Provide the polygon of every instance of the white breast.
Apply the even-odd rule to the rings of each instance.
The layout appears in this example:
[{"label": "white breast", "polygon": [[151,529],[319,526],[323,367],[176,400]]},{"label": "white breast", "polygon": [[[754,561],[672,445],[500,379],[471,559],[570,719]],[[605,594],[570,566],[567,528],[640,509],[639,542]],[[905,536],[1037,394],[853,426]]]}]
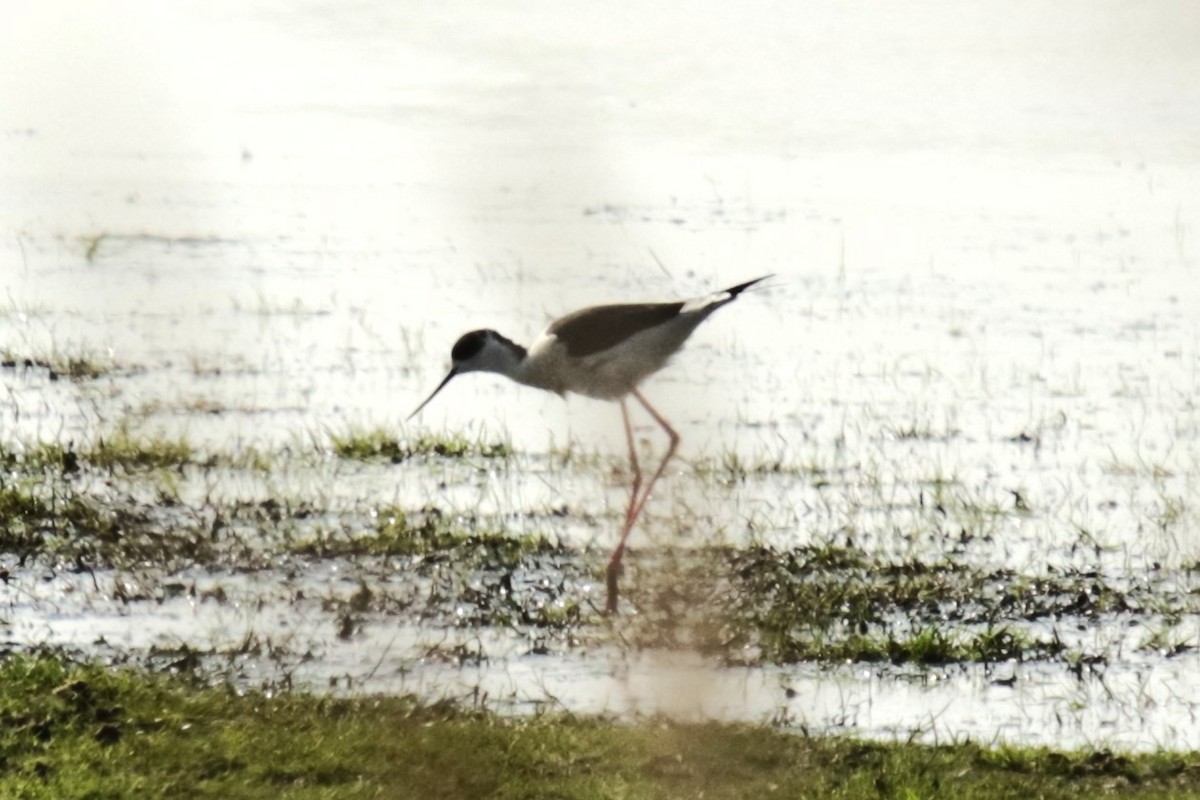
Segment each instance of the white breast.
[{"label": "white breast", "polygon": [[632,391],[647,377],[662,368],[701,320],[702,316],[698,318],[679,318],[671,323],[640,332],[604,351],[580,357],[570,357],[564,346],[555,336],[543,334],[530,347],[522,369],[521,382],[560,393],[571,392],[601,399],[617,399]]}]

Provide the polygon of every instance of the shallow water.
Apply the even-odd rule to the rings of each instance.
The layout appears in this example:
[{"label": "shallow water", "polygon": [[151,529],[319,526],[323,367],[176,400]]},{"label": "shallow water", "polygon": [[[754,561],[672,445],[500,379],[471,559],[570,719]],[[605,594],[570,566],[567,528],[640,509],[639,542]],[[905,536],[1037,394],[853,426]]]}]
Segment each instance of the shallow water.
[{"label": "shallow water", "polygon": [[[465,329],[490,326],[526,342],[553,316],[589,303],[692,296],[769,272],[777,276],[712,319],[646,391],[683,434],[680,464],[651,505],[634,547],[763,542],[791,546],[849,539],[870,552],[1040,573],[1048,567],[1090,569],[1122,582],[1161,566],[1167,583],[1200,561],[1200,326],[1196,236],[1200,213],[1199,13],[1192,5],[923,3],[904,11],[826,3],[699,14],[671,5],[593,10],[530,2],[497,8],[377,3],[285,5],[267,0],[246,4],[42,4],[0,34],[1,348],[17,356],[90,351],[118,366],[95,382],[51,381],[44,370],[0,369],[3,441],[86,441],[119,427],[187,439],[211,451],[297,451],[351,425],[507,438],[521,455],[510,463],[376,467],[299,459],[268,474],[185,475],[182,499],[298,497],[340,510],[427,504],[507,519],[513,531],[545,530],[602,558],[624,498],[620,473],[560,466],[562,450],[622,457],[619,413],[609,404],[544,395],[485,376],[458,379],[413,423],[403,420],[442,376],[451,343]],[[352,594],[357,582],[330,563],[298,580],[287,573],[148,576],[156,600],[121,603],[115,576],[23,574],[10,565],[4,636],[17,644],[62,643],[143,655],[155,648],[233,649],[250,636],[285,644],[231,657],[247,683],[341,684],[354,691],[482,692],[519,712],[547,702],[575,710],[749,719],[883,736],[1200,748],[1193,717],[1200,698],[1195,651],[1152,658],[1112,619],[1079,633],[1108,658],[1105,671],[1078,677],[1059,665],[1008,665],[923,671],[878,666],[718,668],[688,653],[626,652],[612,640],[535,656],[536,644],[501,629],[448,632],[382,613],[343,641],[317,597]],[[233,601],[158,596],[162,585],[219,582]],[[480,665],[426,657],[432,643],[465,636]],[[746,466],[778,461],[789,469],[720,477],[701,468],[736,456]],[[1196,614],[1172,622],[1176,637],[1200,643]],[[37,43],[59,41],[67,60]]]}]

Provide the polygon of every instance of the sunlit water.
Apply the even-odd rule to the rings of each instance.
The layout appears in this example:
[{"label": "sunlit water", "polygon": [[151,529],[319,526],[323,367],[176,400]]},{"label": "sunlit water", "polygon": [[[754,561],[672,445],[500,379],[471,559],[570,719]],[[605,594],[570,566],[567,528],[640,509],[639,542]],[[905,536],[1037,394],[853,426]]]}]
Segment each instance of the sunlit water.
[{"label": "sunlit water", "polygon": [[[712,319],[646,391],[683,433],[682,463],[729,456],[816,466],[835,476],[832,490],[781,477],[720,486],[676,473],[652,503],[646,535],[658,544],[757,539],[798,545],[857,530],[859,546],[898,551],[931,484],[950,478],[971,501],[1011,508],[1016,491],[1037,514],[1006,514],[969,558],[1019,570],[1080,564],[1118,575],[1197,563],[1200,462],[1200,281],[1196,239],[1200,214],[1200,11],[1191,3],[925,3],[915,8],[824,3],[768,8],[614,5],[283,4],[46,3],[19,12],[0,35],[0,274],[5,292],[0,345],[15,353],[91,349],[132,368],[87,387],[8,370],[0,423],[6,441],[82,439],[122,423],[221,449],[286,447],[354,424],[506,435],[523,454],[572,447],[620,455],[624,444],[616,407],[576,397],[564,401],[488,377],[460,378],[412,424],[403,420],[440,378],[457,334],[487,326],[526,342],[552,317],[590,303],[692,296],[770,272],[776,277]],[[314,606],[293,602],[284,578],[262,581],[267,603],[203,603],[181,596],[132,607],[105,600],[113,588],[63,578],[10,584],[3,619],[11,641],[106,645],[119,651],[239,643],[249,632],[287,642],[296,680],[318,686],[341,679],[357,690],[476,694],[519,711],[545,703],[581,711],[758,720],[882,736],[1199,748],[1197,657],[1155,658],[1121,649],[1102,679],[1078,680],[1059,667],[959,668],[928,673],[864,667],[722,670],[686,654],[623,654],[606,644],[564,656],[528,656],[529,643],[482,631],[483,664],[460,666],[420,657],[441,633],[379,623],[342,642]],[[347,469],[202,490],[259,496],[281,489],[335,501],[440,502],[497,514],[564,507],[602,515],[620,507],[622,490],[546,469],[496,471],[464,489],[438,475]],[[614,531],[567,520],[558,535],[601,548]],[[247,681],[278,680],[278,659],[241,659]],[[306,578],[314,598],[344,579],[320,573]],[[196,575],[179,581],[218,581],[237,595],[240,577]],[[1080,530],[1098,547],[1081,555]]]}]

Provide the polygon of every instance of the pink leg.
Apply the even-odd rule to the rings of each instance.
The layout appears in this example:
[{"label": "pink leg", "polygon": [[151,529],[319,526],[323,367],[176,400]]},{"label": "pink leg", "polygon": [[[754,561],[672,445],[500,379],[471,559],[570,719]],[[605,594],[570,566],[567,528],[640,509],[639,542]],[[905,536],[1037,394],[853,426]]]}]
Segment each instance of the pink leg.
[{"label": "pink leg", "polygon": [[630,497],[618,545],[610,560],[606,575],[608,594],[605,613],[614,613],[616,609],[618,591],[617,582],[620,566],[620,555],[636,518],[635,512],[639,507],[639,493],[642,477],[637,458],[635,441],[625,398],[620,398],[620,404],[633,476]]},{"label": "pink leg", "polygon": [[633,394],[642,404],[660,426],[664,429],[670,440],[668,450],[656,471],[645,488],[638,506],[633,515],[634,522],[640,514],[648,499],[657,480],[662,476],[668,463],[675,454],[680,438],[678,434],[668,422],[645,399],[638,391],[634,390]]},{"label": "pink leg", "polygon": [[616,613],[619,595],[618,581],[623,553],[629,536],[649,497],[657,480],[662,476],[668,463],[676,451],[680,438],[678,434],[662,416],[648,402],[638,391],[634,389],[632,393],[668,435],[670,440],[667,452],[639,498],[638,493],[641,481],[641,474],[637,464],[632,431],[625,401],[621,399],[621,405],[634,474],[634,482],[625,522],[619,541],[613,552],[608,565],[606,574],[608,594],[605,613]]},{"label": "pink leg", "polygon": [[637,457],[632,428],[625,399],[621,398],[620,403],[626,436],[632,474],[633,478],[630,499],[625,517],[625,521],[622,531],[622,538],[626,537],[629,530],[632,526],[636,517],[635,510],[642,480],[642,475]]}]

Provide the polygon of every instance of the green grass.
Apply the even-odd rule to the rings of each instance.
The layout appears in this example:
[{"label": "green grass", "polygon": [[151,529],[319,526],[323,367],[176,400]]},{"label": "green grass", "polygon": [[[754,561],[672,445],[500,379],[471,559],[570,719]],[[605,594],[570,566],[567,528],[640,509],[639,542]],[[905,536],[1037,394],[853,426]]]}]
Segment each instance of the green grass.
[{"label": "green grass", "polygon": [[359,555],[420,556],[433,561],[452,561],[461,565],[477,564],[511,569],[526,555],[561,551],[548,538],[536,535],[514,536],[498,530],[475,529],[435,512],[427,512],[411,518],[402,508],[381,509],[375,530],[356,536],[331,536],[297,542],[292,549],[299,554],[324,558],[350,557]]},{"label": "green grass", "polygon": [[898,635],[894,632],[874,635],[853,634],[843,639],[826,642],[819,640],[808,642],[802,639],[787,642],[775,654],[778,659],[790,661],[811,660],[831,662],[887,662],[925,666],[938,666],[956,663],[995,663],[1009,661],[1024,661],[1056,655],[1065,649],[1060,643],[1036,641],[1021,631],[1004,626],[974,634],[948,631],[929,625],[914,631]]},{"label": "green grass", "polygon": [[29,444],[21,447],[11,447],[0,443],[0,465],[7,472],[13,475],[31,475],[41,473],[47,470],[60,472],[78,469],[78,457],[71,447],[54,442]]},{"label": "green grass", "polygon": [[173,439],[134,435],[124,426],[105,436],[100,436],[89,445],[77,448],[72,443],[65,446],[58,442],[36,442],[10,447],[0,442],[0,465],[14,471],[30,474],[45,472],[73,473],[87,466],[110,472],[118,469],[127,472],[160,469],[175,469],[196,461],[196,453],[192,445],[182,438]]},{"label": "green grass", "polygon": [[981,570],[953,562],[891,561],[854,548],[825,545],[785,549],[758,547],[650,554],[626,561],[631,574],[624,594],[638,615],[623,637],[639,646],[692,648],[732,664],[755,665],[770,663],[890,663],[934,666],[957,663],[1068,661],[1073,655],[1055,633],[1030,629],[1035,621],[1068,618],[1098,620],[1133,609],[1152,610],[1165,621],[1159,639],[1178,653],[1186,643],[1177,623],[1196,608],[1190,596],[1164,597],[1151,581],[1119,587],[1092,573],[1064,571],[1034,579],[1008,570]]},{"label": "green grass", "polygon": [[680,724],[657,719],[628,725],[558,714],[514,721],[448,704],[424,705],[408,697],[337,699],[301,694],[267,695],[191,685],[181,680],[92,665],[75,665],[50,655],[9,657],[0,668],[0,796],[30,798],[105,798],[184,797],[207,798],[700,798],[955,798],[965,800],[1098,797],[1184,798],[1200,796],[1200,761],[1195,754],[1118,755],[1105,750],[1066,752],[959,744],[943,746],[868,743],[842,738],[809,737],[746,725]]},{"label": "green grass", "polygon": [[354,429],[341,433],[330,434],[331,448],[340,458],[362,460],[384,460],[396,463],[420,456],[435,456],[449,458],[462,458],[473,456],[488,458],[509,458],[513,453],[511,446],[504,442],[488,443],[481,440],[473,441],[461,436],[438,437],[429,435],[423,435],[410,440],[398,439],[384,429],[361,430]]},{"label": "green grass", "polygon": [[78,545],[89,545],[93,542],[110,543],[116,540],[121,526],[117,517],[96,503],[90,502],[81,495],[69,491],[59,492],[45,486],[27,483],[0,486],[0,551],[18,556],[22,561],[30,556],[59,550],[70,546],[73,552],[79,552]]},{"label": "green grass", "polygon": [[177,567],[212,557],[211,539],[198,535],[194,515],[179,507],[170,493],[170,482],[159,481],[153,503],[115,488],[110,478],[117,473],[173,476],[163,470],[179,467],[193,459],[191,448],[183,441],[135,440],[121,432],[84,450],[55,443],[35,443],[17,447],[0,446],[0,552],[16,556],[22,566],[32,559],[45,566],[69,566],[76,569],[131,568],[150,563],[165,567]]},{"label": "green grass", "polygon": [[134,436],[126,429],[119,429],[107,438],[99,438],[92,447],[80,456],[95,467],[111,470],[117,468],[129,470],[178,468],[193,461],[195,457],[195,450],[186,440]]},{"label": "green grass", "polygon": [[126,420],[116,429],[77,447],[75,443],[48,442],[0,443],[0,466],[14,474],[30,475],[49,472],[71,474],[90,468],[107,473],[120,472],[131,474],[159,470],[178,470],[186,466],[223,467],[261,472],[268,472],[276,467],[281,455],[252,446],[241,447],[235,452],[202,452],[184,437],[169,437],[135,434]]},{"label": "green grass", "polygon": [[149,514],[148,509],[124,499],[109,501],[81,493],[68,483],[52,481],[44,483],[25,482],[0,486],[0,552],[16,556],[22,566],[31,559],[43,564],[77,569],[118,568],[130,569],[148,565],[171,569],[212,560],[211,541],[184,519],[166,528]]}]

